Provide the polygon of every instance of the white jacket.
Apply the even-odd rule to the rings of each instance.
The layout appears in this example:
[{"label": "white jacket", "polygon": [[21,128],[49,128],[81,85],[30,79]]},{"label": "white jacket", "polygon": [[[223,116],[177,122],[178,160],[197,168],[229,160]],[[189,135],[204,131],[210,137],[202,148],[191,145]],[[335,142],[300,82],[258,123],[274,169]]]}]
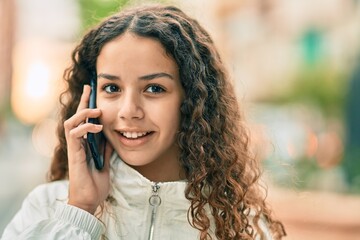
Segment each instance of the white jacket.
[{"label": "white jacket", "polygon": [[[184,196],[184,192],[186,185],[185,181],[158,183],[151,182],[136,171],[127,165],[114,155],[111,160],[111,169],[110,173],[112,186],[110,194],[114,200],[106,204],[103,214],[98,218],[83,210],[67,204],[68,198],[68,180],[58,181],[41,185],[34,189],[24,201],[20,210],[6,228],[1,239],[5,240],[24,239],[45,240],[54,239],[58,240],[99,239],[103,236],[110,240],[116,239],[137,240],[184,240],[199,239],[199,231],[191,227],[187,219],[187,213],[190,203]],[[264,223],[262,223],[262,228],[266,230],[266,239],[272,239]],[[211,216],[210,211],[207,216]]]}]

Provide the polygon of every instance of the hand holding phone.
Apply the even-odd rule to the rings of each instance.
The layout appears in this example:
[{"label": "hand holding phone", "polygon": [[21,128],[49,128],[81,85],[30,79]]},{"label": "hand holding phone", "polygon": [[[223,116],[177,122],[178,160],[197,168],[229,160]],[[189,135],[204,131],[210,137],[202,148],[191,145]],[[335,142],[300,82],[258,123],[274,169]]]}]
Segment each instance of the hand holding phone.
[{"label": "hand holding phone", "polygon": [[[96,133],[89,133],[91,132],[87,133],[87,140],[88,144],[91,154],[92,158],[94,161],[96,169],[100,170],[103,169],[104,165],[104,151],[100,152],[99,150],[101,145],[105,148],[103,141],[104,143],[104,137],[102,132]],[[93,74],[95,75],[91,77],[90,83],[91,91],[89,101],[89,108],[93,109],[96,108],[96,91],[97,87],[96,74]],[[95,124],[99,124],[99,120],[96,118],[90,118],[89,117],[88,122]]]},{"label": "hand holding phone", "polygon": [[[94,214],[99,205],[107,198],[110,188],[110,157],[113,151],[111,144],[108,144],[103,133],[98,134],[103,128],[102,123],[95,127],[98,118],[100,120],[101,113],[100,109],[94,110],[89,109],[91,90],[91,86],[84,85],[77,110],[71,117],[64,122],[64,128],[67,146],[69,182],[69,193],[68,204],[72,205]],[[91,97],[91,107],[95,107],[96,91],[96,81],[93,87],[93,94]],[[89,121],[94,123],[92,124],[88,122],[90,118],[96,118]],[[84,140],[84,135],[89,137]],[[90,131],[94,134],[89,134]]]}]

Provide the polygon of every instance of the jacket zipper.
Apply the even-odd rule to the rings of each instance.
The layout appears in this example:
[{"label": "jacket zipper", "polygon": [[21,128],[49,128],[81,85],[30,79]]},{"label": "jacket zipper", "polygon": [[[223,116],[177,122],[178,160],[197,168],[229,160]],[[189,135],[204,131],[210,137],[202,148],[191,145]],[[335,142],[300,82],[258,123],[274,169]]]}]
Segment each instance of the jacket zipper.
[{"label": "jacket zipper", "polygon": [[149,199],[149,203],[151,207],[151,216],[149,232],[148,236],[148,240],[153,240],[154,234],[154,229],[155,221],[157,210],[161,203],[161,199],[159,195],[158,196],[158,191],[160,188],[161,187],[157,184],[159,183],[154,183],[154,185],[152,185],[152,194]]}]

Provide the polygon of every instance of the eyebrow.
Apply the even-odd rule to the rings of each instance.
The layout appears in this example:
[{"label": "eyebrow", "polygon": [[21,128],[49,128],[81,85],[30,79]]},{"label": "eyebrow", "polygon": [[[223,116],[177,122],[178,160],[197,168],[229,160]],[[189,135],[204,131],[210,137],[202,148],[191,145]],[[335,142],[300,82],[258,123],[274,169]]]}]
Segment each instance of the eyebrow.
[{"label": "eyebrow", "polygon": [[104,78],[110,80],[119,80],[120,78],[118,76],[104,73],[101,73],[97,75],[97,78]]},{"label": "eyebrow", "polygon": [[[159,72],[161,73],[157,73],[149,74],[139,77],[140,80],[153,80],[153,79],[165,77],[165,78],[174,79],[174,77],[173,76],[169,74],[164,72]],[[104,78],[110,80],[120,80],[120,77],[118,76],[105,73],[100,73],[96,76],[99,78]]]}]

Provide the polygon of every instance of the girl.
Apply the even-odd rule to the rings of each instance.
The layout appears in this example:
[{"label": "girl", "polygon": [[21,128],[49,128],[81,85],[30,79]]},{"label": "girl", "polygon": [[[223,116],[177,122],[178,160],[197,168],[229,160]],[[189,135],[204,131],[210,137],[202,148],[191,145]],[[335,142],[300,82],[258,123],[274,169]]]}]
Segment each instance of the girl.
[{"label": "girl", "polygon": [[[86,35],[74,51],[72,67],[67,70],[65,76],[68,86],[66,93],[62,95],[62,111],[58,130],[59,140],[50,171],[50,178],[52,182],[38,187],[26,198],[21,209],[5,230],[3,239],[113,239],[278,239],[285,235],[281,223],[274,220],[261,194],[258,183],[259,169],[256,161],[249,156],[247,133],[241,118],[234,92],[219,56],[209,35],[197,22],[175,7],[152,6],[131,9],[110,17]],[[104,150],[105,167],[100,171],[94,169],[92,161],[88,162],[84,137],[88,133],[98,133],[102,131],[105,137]],[[88,109],[90,89],[89,82],[94,72],[97,83],[97,109]],[[100,124],[89,123],[88,118],[99,118]]]}]

